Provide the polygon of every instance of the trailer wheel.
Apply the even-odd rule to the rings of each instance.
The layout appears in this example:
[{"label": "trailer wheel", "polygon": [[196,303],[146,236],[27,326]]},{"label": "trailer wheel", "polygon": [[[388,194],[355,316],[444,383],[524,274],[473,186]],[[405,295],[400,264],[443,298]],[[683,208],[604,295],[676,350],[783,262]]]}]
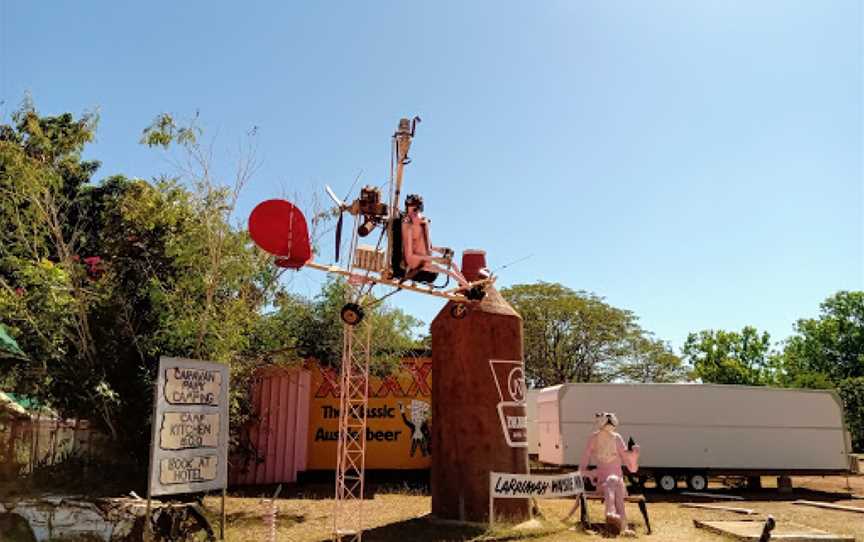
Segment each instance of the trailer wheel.
[{"label": "trailer wheel", "polygon": [[689,490],[696,491],[703,491],[707,488],[708,482],[708,478],[706,474],[702,473],[693,473],[688,476],[687,481],[687,486]]},{"label": "trailer wheel", "polygon": [[633,487],[639,490],[644,490],[645,485],[648,479],[648,475],[631,474],[627,475],[628,480]]},{"label": "trailer wheel", "polygon": [[655,479],[657,487],[663,491],[668,493],[676,490],[677,486],[677,480],[675,476],[669,473],[660,473]]}]

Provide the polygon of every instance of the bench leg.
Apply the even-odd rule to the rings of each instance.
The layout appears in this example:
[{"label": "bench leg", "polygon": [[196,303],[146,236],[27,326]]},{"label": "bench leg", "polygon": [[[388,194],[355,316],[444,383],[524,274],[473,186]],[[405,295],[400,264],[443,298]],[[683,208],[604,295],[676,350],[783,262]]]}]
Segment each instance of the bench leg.
[{"label": "bench leg", "polygon": [[588,510],[588,503],[584,493],[579,494],[580,509],[580,522],[584,530],[590,530],[590,520]]},{"label": "bench leg", "polygon": [[647,504],[644,500],[640,500],[638,503],[639,508],[645,522],[647,530],[647,534],[652,534],[652,531],[648,514],[647,508]]}]

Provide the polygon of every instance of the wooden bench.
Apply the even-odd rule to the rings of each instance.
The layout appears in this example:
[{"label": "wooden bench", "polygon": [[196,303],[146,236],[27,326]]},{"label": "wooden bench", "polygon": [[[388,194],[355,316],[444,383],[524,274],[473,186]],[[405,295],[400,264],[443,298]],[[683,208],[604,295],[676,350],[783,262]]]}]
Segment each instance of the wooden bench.
[{"label": "wooden bench", "polygon": [[[595,492],[581,493],[579,497],[570,513],[568,514],[567,518],[571,517],[578,506],[580,509],[580,523],[585,530],[590,529],[590,522],[587,501],[591,500],[598,501],[603,501],[604,497],[600,494]],[[637,504],[645,522],[647,535],[653,534],[647,509],[647,503],[644,495],[630,495],[625,498],[625,502],[633,503]]]}]

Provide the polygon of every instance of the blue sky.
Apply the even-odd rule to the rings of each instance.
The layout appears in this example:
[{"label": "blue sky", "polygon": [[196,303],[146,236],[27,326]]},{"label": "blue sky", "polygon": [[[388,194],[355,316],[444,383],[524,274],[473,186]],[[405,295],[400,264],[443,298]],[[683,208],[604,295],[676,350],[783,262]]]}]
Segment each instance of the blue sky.
[{"label": "blue sky", "polygon": [[[819,302],[839,289],[864,289],[864,257],[862,3],[854,1],[808,2],[576,1],[512,2],[86,2],[52,3],[0,0],[0,88],[4,121],[28,91],[43,114],[100,109],[99,137],[86,154],[103,162],[98,178],[118,173],[147,178],[173,171],[161,154],[137,144],[141,130],[161,111],[188,118],[198,110],[207,133],[216,137],[217,171],[228,177],[241,137],[255,125],[261,167],[239,203],[238,221],[260,200],[288,193],[310,198],[327,183],[343,194],[362,170],[361,185],[382,183],[389,171],[389,140],[399,116],[422,116],[406,178],[408,191],[423,193],[435,243],[458,249],[484,247],[493,268],[532,254],[531,258],[501,271],[499,285],[545,280],[595,292],[617,306],[635,311],[644,327],[679,348],[689,331],[754,325],[778,340],[789,336],[796,318],[817,315]],[[441,301],[403,293],[393,303],[429,323],[440,308]],[[293,288],[314,295],[324,277],[309,270],[293,276]]]}]

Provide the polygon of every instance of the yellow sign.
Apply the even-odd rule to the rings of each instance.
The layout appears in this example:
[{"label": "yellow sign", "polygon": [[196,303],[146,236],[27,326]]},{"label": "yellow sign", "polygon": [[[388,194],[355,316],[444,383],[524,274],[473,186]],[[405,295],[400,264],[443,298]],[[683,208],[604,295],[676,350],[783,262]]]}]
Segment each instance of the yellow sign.
[{"label": "yellow sign", "polygon": [[[430,467],[434,444],[431,440],[431,379],[432,361],[428,358],[408,358],[403,360],[401,370],[384,378],[370,377],[367,417],[365,465],[367,469],[425,469]],[[339,421],[339,376],[336,370],[315,365],[311,368],[312,376],[312,395],[310,409],[308,469],[335,470]]]},{"label": "yellow sign", "polygon": [[217,468],[218,460],[217,455],[213,455],[182,457],[175,457],[165,458],[160,461],[160,483],[164,485],[177,484],[183,484],[212,481],[217,479]]},{"label": "yellow sign", "polygon": [[194,412],[164,412],[160,432],[160,448],[164,450],[174,450],[190,448],[209,447],[215,448],[218,444],[220,425],[220,415],[216,413],[210,414]]}]

